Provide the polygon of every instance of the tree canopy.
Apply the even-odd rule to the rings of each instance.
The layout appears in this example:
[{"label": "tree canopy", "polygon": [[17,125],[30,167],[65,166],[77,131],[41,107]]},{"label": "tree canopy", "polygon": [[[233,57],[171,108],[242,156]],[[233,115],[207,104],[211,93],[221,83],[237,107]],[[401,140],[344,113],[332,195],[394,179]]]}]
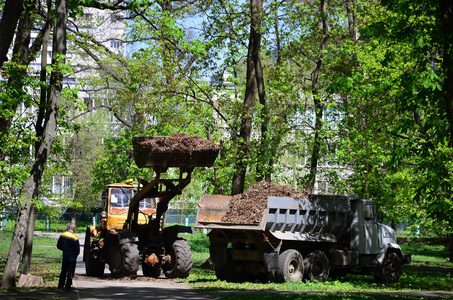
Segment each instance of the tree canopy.
[{"label": "tree canopy", "polygon": [[[150,174],[153,170],[139,170],[133,162],[131,137],[138,135],[169,135],[175,133],[197,135],[220,144],[223,149],[213,168],[195,171],[193,183],[197,185],[184,196],[195,197],[202,193],[235,194],[263,179],[310,192],[359,194],[376,200],[390,221],[397,223],[407,219],[442,234],[452,233],[453,102],[453,5],[447,0],[383,0],[235,1],[121,1],[67,0],[68,29],[65,35],[70,53],[90,60],[90,64],[83,66],[88,73],[73,89],[61,89],[62,103],[58,110],[54,145],[48,151],[49,168],[57,168],[73,180],[73,200],[88,208],[96,204],[96,196],[105,184]],[[28,67],[56,32],[56,7],[61,1],[0,1],[2,15],[0,26],[0,66],[2,73],[0,84],[0,129],[1,207],[18,205],[43,141],[50,111],[47,97],[55,83],[47,80],[45,71],[66,74],[77,71],[82,66],[73,61],[64,66],[43,62],[40,73]],[[127,56],[112,50],[94,28],[108,21],[121,21],[126,27],[125,36],[111,37],[111,41],[127,46]],[[90,18],[88,9],[104,11],[115,18]],[[90,107],[80,98],[84,92],[98,104]],[[62,50],[57,60],[66,56]],[[43,169],[44,182],[49,179]],[[32,199],[40,195],[35,189]]]}]

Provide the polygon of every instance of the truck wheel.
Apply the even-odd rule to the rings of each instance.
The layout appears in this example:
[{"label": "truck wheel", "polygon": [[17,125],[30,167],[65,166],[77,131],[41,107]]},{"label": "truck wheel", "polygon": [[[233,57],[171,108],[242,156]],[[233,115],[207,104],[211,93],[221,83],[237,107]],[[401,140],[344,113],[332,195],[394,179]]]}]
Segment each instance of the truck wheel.
[{"label": "truck wheel", "polygon": [[382,265],[379,270],[379,275],[374,276],[376,281],[382,283],[394,283],[398,281],[401,275],[401,261],[396,253],[387,253],[385,257]]},{"label": "truck wheel", "polygon": [[179,240],[175,240],[167,250],[171,257],[171,262],[162,266],[164,274],[167,278],[185,278],[189,276],[192,266],[192,255],[191,251],[190,246],[186,240],[182,239],[177,239]]},{"label": "truck wheel", "polygon": [[118,278],[126,276],[136,275],[139,267],[139,263],[140,257],[138,247],[136,244],[126,243],[122,245],[117,244],[112,251],[111,256],[111,261],[109,264],[110,270],[113,277]]},{"label": "truck wheel", "polygon": [[277,281],[282,283],[289,282],[296,283],[303,278],[304,268],[302,255],[297,251],[293,249],[289,249],[280,254],[279,259],[278,267],[276,271],[276,277]]},{"label": "truck wheel", "polygon": [[161,272],[161,268],[158,266],[150,266],[144,263],[143,262],[142,267],[143,275],[149,277],[157,278],[160,276]]},{"label": "truck wheel", "polygon": [[322,282],[326,280],[329,276],[329,262],[328,258],[324,252],[319,250],[317,250],[308,254],[304,261],[305,271],[305,275],[304,273],[306,279],[312,282],[314,281],[318,281]]},{"label": "truck wheel", "polygon": [[99,258],[98,253],[97,255],[96,250],[92,249],[92,244],[91,239],[90,232],[87,228],[84,245],[84,258],[86,274],[88,276],[98,277],[102,277],[104,273],[105,263],[100,261]]}]

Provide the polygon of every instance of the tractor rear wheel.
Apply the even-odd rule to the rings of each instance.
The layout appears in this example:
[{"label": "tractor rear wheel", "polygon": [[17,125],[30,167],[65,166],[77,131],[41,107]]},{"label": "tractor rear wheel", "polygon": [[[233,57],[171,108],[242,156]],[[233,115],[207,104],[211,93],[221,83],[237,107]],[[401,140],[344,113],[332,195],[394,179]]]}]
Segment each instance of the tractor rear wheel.
[{"label": "tractor rear wheel", "polygon": [[192,255],[190,246],[186,240],[182,239],[177,239],[172,242],[166,249],[171,257],[171,261],[168,263],[163,265],[162,268],[166,277],[169,278],[185,278],[189,276],[192,266]]}]

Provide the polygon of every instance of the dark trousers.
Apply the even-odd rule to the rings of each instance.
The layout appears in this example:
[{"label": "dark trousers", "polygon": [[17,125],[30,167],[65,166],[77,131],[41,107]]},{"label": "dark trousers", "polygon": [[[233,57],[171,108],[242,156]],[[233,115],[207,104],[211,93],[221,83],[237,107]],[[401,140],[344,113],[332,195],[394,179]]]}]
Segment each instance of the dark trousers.
[{"label": "dark trousers", "polygon": [[76,261],[63,261],[62,263],[62,267],[59,279],[58,287],[59,289],[63,289],[67,291],[71,290],[72,281],[75,271],[76,265]]}]

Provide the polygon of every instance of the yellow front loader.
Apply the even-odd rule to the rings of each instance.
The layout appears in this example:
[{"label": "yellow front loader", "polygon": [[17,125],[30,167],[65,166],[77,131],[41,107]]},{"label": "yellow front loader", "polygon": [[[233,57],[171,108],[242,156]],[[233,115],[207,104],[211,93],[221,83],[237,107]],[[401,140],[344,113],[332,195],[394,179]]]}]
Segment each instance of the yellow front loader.
[{"label": "yellow front loader", "polygon": [[[192,267],[192,257],[190,247],[186,240],[177,236],[180,232],[193,232],[191,227],[178,225],[162,228],[161,224],[163,215],[167,211],[170,200],[181,193],[184,188],[190,183],[191,174],[195,167],[212,167],[220,149],[213,143],[206,148],[198,149],[180,147],[176,150],[172,149],[154,148],[149,145],[156,145],[165,143],[167,137],[133,137],[135,163],[141,168],[153,168],[155,175],[151,182],[139,177],[138,182],[134,184],[131,180],[121,183],[107,185],[103,197],[103,208],[101,225],[87,227],[84,251],[84,259],[87,276],[103,276],[106,262],[113,277],[131,276],[136,274],[141,264],[144,276],[159,277],[162,271],[167,278],[184,278],[188,276]],[[179,175],[173,179],[163,179],[161,174],[166,172],[168,168],[179,168]],[[189,140],[195,137],[186,136]]]}]

